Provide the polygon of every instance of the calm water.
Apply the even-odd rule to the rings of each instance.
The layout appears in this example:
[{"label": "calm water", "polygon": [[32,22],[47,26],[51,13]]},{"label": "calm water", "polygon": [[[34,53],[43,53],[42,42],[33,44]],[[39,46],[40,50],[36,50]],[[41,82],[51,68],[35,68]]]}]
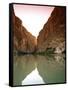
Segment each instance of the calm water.
[{"label": "calm water", "polygon": [[61,83],[65,82],[65,56],[61,54],[62,55],[44,55],[46,56],[38,55],[26,55],[14,56],[14,61],[13,65],[14,63],[13,74],[14,81],[13,84],[16,85],[26,85],[37,84],[41,84],[56,83]]}]

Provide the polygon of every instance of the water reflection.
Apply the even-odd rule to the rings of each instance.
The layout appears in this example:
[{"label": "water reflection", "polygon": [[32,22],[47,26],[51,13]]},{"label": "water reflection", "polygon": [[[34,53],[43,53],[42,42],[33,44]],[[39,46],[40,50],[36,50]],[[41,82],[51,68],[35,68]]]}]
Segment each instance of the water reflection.
[{"label": "water reflection", "polygon": [[62,55],[44,55],[46,56],[38,55],[28,55],[14,56],[14,65],[13,72],[14,70],[13,75],[14,78],[13,82],[14,80],[13,84],[16,85],[24,85],[37,84],[41,84],[56,83],[61,83],[65,82],[65,62],[64,55],[60,54]]},{"label": "water reflection", "polygon": [[42,78],[39,74],[38,69],[37,71],[37,67],[28,75],[27,76],[22,82],[22,85],[26,85],[27,83],[27,85],[34,84],[41,84],[39,83],[44,84],[45,84],[44,80]]},{"label": "water reflection", "polygon": [[[65,81],[65,65],[63,61],[62,62],[62,57],[61,59],[61,63],[59,59],[57,63],[57,61],[55,57],[57,56],[55,55],[51,57],[48,57],[38,56],[38,65],[37,65],[39,73],[45,82],[47,81],[47,83],[60,83]],[[59,57],[58,55],[57,57]],[[61,57],[61,56],[60,55],[60,57]]]}]

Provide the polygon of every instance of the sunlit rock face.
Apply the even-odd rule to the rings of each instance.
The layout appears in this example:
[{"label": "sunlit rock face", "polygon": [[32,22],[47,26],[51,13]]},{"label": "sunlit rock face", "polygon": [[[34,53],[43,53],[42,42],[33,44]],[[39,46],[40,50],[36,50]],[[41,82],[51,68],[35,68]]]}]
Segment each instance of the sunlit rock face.
[{"label": "sunlit rock face", "polygon": [[13,37],[13,39],[14,49],[22,52],[34,52],[36,47],[36,39],[31,33],[27,31],[25,27],[22,25],[22,21],[16,16],[15,16],[13,8],[12,7],[12,12],[11,16],[12,20],[11,19],[12,23]]},{"label": "sunlit rock face", "polygon": [[43,27],[41,31],[40,29],[39,36],[37,38],[33,36],[30,32],[29,33],[23,25],[21,20],[16,16],[15,15],[13,8],[12,7],[12,12],[11,16],[12,20],[11,19],[12,25],[13,38],[14,50],[15,50],[23,52],[27,52],[29,53],[37,51],[37,52],[41,52],[45,51],[49,48],[53,48],[56,50],[53,52],[57,53],[61,53],[65,51],[65,28],[66,30],[65,24],[66,20],[65,22],[66,18],[64,17],[66,17],[66,13],[65,9],[66,11],[65,7],[55,7],[52,13],[51,14],[51,15],[48,20],[46,24],[45,23]]},{"label": "sunlit rock face", "polygon": [[46,24],[44,25],[42,30],[39,32],[39,37],[38,35],[37,41],[38,45],[37,46],[38,52],[40,52],[44,51],[48,48],[55,48],[55,53],[60,53],[64,51],[65,49],[65,24],[66,20],[65,22],[66,18],[65,19],[66,15],[65,12],[66,14],[65,7],[55,7],[55,8],[52,13]]}]

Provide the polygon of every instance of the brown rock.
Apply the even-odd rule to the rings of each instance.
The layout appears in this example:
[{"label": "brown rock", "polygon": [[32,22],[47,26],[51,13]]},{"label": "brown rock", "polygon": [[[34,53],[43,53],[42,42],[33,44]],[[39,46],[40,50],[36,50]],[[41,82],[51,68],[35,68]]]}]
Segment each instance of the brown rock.
[{"label": "brown rock", "polygon": [[63,45],[61,46],[65,46],[64,42],[65,44],[65,28],[66,30],[65,24],[66,20],[65,22],[66,18],[66,8],[64,7],[55,7],[55,8],[52,13],[46,24],[45,24],[43,28],[39,33],[39,37],[38,35],[37,41],[38,45],[37,46],[38,52],[40,52],[44,51],[48,48],[56,48],[60,46],[62,43]]},{"label": "brown rock", "polygon": [[13,42],[14,50],[18,50],[17,51],[28,53],[26,52],[30,53],[35,51],[36,45],[36,39],[31,33],[27,31],[25,27],[22,25],[22,21],[16,16],[15,17],[14,11],[12,8],[12,15],[11,13],[12,21],[12,25],[13,29],[12,27],[13,37]]}]

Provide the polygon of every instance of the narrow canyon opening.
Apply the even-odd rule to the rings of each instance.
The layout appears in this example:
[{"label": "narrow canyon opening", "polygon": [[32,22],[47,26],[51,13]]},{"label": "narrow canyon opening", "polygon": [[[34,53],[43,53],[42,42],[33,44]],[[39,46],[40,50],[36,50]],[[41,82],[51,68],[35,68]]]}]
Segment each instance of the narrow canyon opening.
[{"label": "narrow canyon opening", "polygon": [[38,51],[39,52],[43,52],[47,50],[45,49],[49,49],[53,51],[53,50],[57,50],[54,52],[58,52],[59,53],[65,51],[65,20],[66,12],[65,7],[58,7],[48,6],[44,6],[28,5],[20,5],[14,4],[13,11],[13,16],[12,14],[13,19],[14,35],[14,46],[18,51],[30,53]]},{"label": "narrow canyon opening", "polygon": [[35,40],[35,44],[37,48],[37,37],[39,36],[39,32],[43,29],[44,23],[45,25],[48,20],[51,14],[54,9],[54,7],[44,6],[39,6],[25,5],[14,5],[14,11],[15,15],[21,19],[22,21],[22,25],[26,28],[28,32],[32,34],[36,39]]},{"label": "narrow canyon opening", "polygon": [[22,20],[22,24],[27,30],[29,32],[34,36],[36,37],[36,40],[38,36],[40,31],[42,30],[44,25],[48,20],[51,14],[54,9],[54,7],[46,6],[36,6],[32,5],[34,6],[30,5],[14,5],[14,11],[15,15],[21,19]]},{"label": "narrow canyon opening", "polygon": [[[65,46],[66,42],[66,37],[65,39],[66,31],[66,8],[65,6],[61,7],[57,6],[51,6],[33,5],[13,4],[11,8],[10,6],[10,33],[11,31],[10,35],[11,39],[10,37],[12,43],[11,43],[10,47],[13,46],[13,50],[11,47],[10,50],[11,52],[12,50],[13,60],[13,65],[11,66],[15,66],[13,68],[14,75],[13,73],[14,81],[14,85],[20,85],[37,84],[43,84],[59,82],[64,82],[65,80],[65,70],[66,48]],[[13,37],[11,36],[13,33]]]}]

